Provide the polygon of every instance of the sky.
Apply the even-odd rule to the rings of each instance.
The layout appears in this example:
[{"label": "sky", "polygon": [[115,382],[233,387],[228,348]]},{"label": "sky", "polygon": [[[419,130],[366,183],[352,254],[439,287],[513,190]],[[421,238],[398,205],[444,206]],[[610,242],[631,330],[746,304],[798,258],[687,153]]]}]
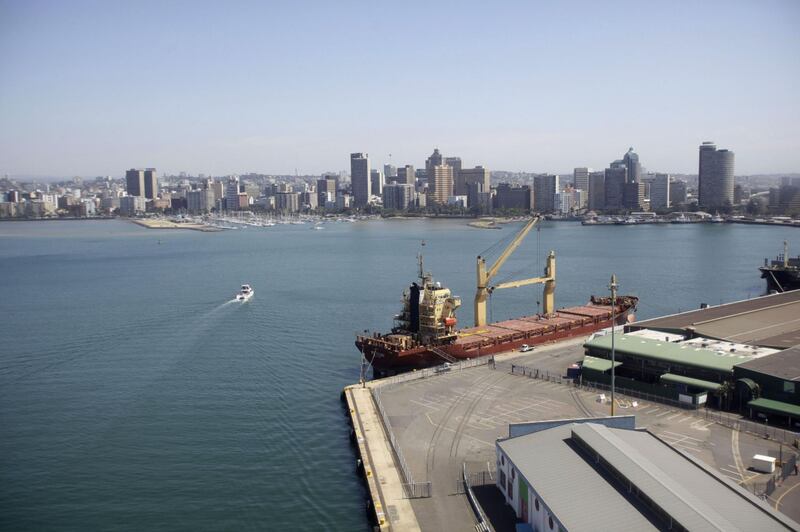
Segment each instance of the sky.
[{"label": "sky", "polygon": [[159,172],[222,175],[232,173],[311,174],[348,169],[350,152],[369,152],[373,168],[386,163],[421,166],[436,146],[447,156],[461,156],[464,166],[482,165],[494,170],[562,173],[580,165],[602,169],[633,146],[647,171],[697,173],[697,146],[708,139],[736,153],[736,175],[800,172],[800,1],[651,1],[391,2],[85,1],[0,0],[0,174],[36,176],[121,176],[129,167],[156,167]]}]

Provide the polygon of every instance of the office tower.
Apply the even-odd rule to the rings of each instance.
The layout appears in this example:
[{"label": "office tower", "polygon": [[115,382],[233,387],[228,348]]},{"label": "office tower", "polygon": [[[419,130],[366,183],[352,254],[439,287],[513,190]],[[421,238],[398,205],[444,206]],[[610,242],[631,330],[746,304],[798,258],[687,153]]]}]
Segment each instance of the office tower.
[{"label": "office tower", "polygon": [[371,194],[370,164],[368,154],[362,153],[351,153],[351,183],[353,198],[353,207],[365,207],[369,202]]},{"label": "office tower", "polygon": [[588,192],[589,182],[589,175],[592,171],[592,168],[583,167],[574,168],[573,177],[573,185],[575,189],[583,190]]},{"label": "office tower", "polygon": [[225,206],[226,210],[237,210],[240,208],[239,191],[239,178],[236,176],[230,176],[227,181],[225,192]]},{"label": "office tower", "polygon": [[734,199],[733,195],[734,181],[734,152],[727,150],[718,150],[714,142],[703,142],[699,149],[699,192],[698,203],[701,208],[717,208],[732,205]]},{"label": "office tower", "polygon": [[625,209],[633,211],[641,211],[644,207],[644,197],[645,187],[644,183],[632,181],[624,184],[623,193],[623,205]]},{"label": "office tower", "polygon": [[383,200],[384,208],[396,210],[406,210],[413,202],[415,193],[413,185],[402,183],[391,183],[384,186],[383,193]]},{"label": "office tower", "polygon": [[278,192],[275,196],[275,209],[284,212],[298,212],[300,209],[300,194],[296,192]]},{"label": "office tower", "polygon": [[426,161],[425,167],[426,175],[429,180],[432,173],[432,169],[434,166],[443,165],[443,158],[438,148],[435,148],[433,153]]},{"label": "office tower", "polygon": [[489,170],[481,166],[476,166],[475,168],[469,169],[460,169],[457,176],[454,174],[454,195],[469,195],[469,186],[474,183],[480,183],[482,187],[482,191],[490,191],[490,174]]},{"label": "office tower", "polygon": [[384,164],[384,173],[385,183],[389,183],[397,178],[397,169],[394,165],[388,164]]},{"label": "office tower", "polygon": [[443,205],[447,204],[448,198],[452,195],[453,189],[453,168],[447,165],[440,164],[431,167],[428,174],[429,198],[432,203]]},{"label": "office tower", "polygon": [[639,183],[641,180],[641,167],[638,154],[634,153],[632,146],[624,156],[622,161],[627,169],[627,182],[632,182]]},{"label": "office tower", "polygon": [[371,194],[378,196],[382,195],[382,190],[384,183],[384,177],[380,169],[373,169],[370,171],[371,189]]},{"label": "office tower", "polygon": [[144,196],[145,192],[145,183],[144,170],[138,169],[131,169],[126,171],[126,189],[129,196]]},{"label": "office tower", "polygon": [[148,168],[144,170],[144,196],[149,199],[156,199],[158,195],[158,182],[157,173],[155,168]]},{"label": "office tower", "polygon": [[611,210],[618,210],[623,208],[624,204],[624,185],[628,182],[627,175],[627,168],[623,161],[619,160],[612,162],[610,167],[605,170],[604,197],[604,209]]},{"label": "office tower", "polygon": [[460,174],[462,167],[462,162],[460,157],[446,157],[444,164],[452,167],[453,171],[454,195],[467,195],[466,187],[462,187],[461,191],[458,191],[456,187],[457,187],[460,181]]},{"label": "office tower", "polygon": [[652,212],[658,209],[666,209],[670,207],[670,184],[671,178],[669,174],[657,173],[654,178],[650,186],[650,208]]},{"label": "office tower", "polygon": [[336,200],[336,179],[331,176],[327,176],[317,181],[317,203],[319,208],[325,208],[330,203],[334,203]]},{"label": "office tower", "polygon": [[672,206],[685,205],[687,202],[687,182],[679,180],[675,180],[670,183],[670,198]]},{"label": "office tower", "polygon": [[534,209],[539,213],[547,213],[555,211],[555,196],[559,189],[559,175],[542,174],[534,176],[534,186],[533,190],[534,200]]},{"label": "office tower", "polygon": [[534,192],[529,185],[518,186],[507,183],[501,183],[497,185],[496,192],[494,199],[496,209],[515,209],[527,211],[533,209],[534,199]]},{"label": "office tower", "polygon": [[397,183],[404,184],[415,185],[416,181],[416,176],[414,168],[412,165],[404,165],[406,166],[397,169]]}]

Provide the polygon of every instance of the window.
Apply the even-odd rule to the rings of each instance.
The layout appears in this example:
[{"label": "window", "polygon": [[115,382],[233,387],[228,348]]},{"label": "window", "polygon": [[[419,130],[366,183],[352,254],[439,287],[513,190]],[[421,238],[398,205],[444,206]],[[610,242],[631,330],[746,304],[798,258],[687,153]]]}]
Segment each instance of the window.
[{"label": "window", "polygon": [[513,500],[513,483],[511,479],[509,479],[507,485],[507,494],[509,498]]},{"label": "window", "polygon": [[788,393],[793,394],[795,393],[795,383],[790,381],[784,381],[783,384],[783,389],[784,393]]},{"label": "window", "polygon": [[538,512],[540,509],[540,505],[537,497],[535,500],[535,510]]},{"label": "window", "polygon": [[554,523],[551,515],[548,519],[549,528],[552,530],[554,527]]},{"label": "window", "polygon": [[515,478],[515,469],[512,468],[511,473],[511,479],[514,480]]},{"label": "window", "polygon": [[505,465],[505,459],[504,455],[501,455],[501,461],[502,465]]},{"label": "window", "polygon": [[500,473],[500,484],[501,488],[505,487],[506,485],[506,477],[505,472],[501,470]]}]

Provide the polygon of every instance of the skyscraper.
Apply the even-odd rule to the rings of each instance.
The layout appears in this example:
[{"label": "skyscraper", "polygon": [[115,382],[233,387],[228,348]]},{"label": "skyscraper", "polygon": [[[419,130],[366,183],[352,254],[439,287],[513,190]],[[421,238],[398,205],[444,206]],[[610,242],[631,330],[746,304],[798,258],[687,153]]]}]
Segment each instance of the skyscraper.
[{"label": "skyscraper", "polygon": [[699,193],[698,202],[701,208],[716,208],[733,205],[734,173],[734,153],[726,149],[718,150],[715,143],[706,141],[699,148]]},{"label": "skyscraper", "polygon": [[139,196],[143,197],[145,193],[145,181],[144,170],[138,169],[131,169],[126,171],[126,189],[129,196]]},{"label": "skyscraper", "polygon": [[460,157],[446,157],[444,164],[451,166],[453,174],[453,180],[454,186],[453,195],[467,195],[467,190],[466,186],[465,186],[458,190],[458,185],[460,181],[460,174],[462,167],[462,162]]},{"label": "skyscraper", "polygon": [[555,211],[556,194],[559,190],[559,175],[542,174],[534,176],[534,210],[540,213],[547,213]]},{"label": "skyscraper", "polygon": [[432,167],[443,164],[443,158],[438,148],[435,148],[433,153],[426,161],[426,169],[427,177],[430,181],[432,173]]},{"label": "skyscraper", "polygon": [[439,164],[431,167],[428,173],[429,196],[432,203],[446,205],[449,197],[453,195],[453,168],[448,165]]},{"label": "skyscraper", "polygon": [[404,165],[406,166],[397,169],[397,182],[400,184],[406,184],[415,185],[416,181],[415,168],[411,165]]},{"label": "skyscraper", "polygon": [[632,182],[639,183],[641,180],[641,167],[638,154],[634,153],[632,146],[624,156],[622,161],[627,169],[627,182]]},{"label": "skyscraper", "polygon": [[573,177],[573,184],[575,189],[583,190],[588,192],[589,182],[589,175],[592,171],[592,168],[583,167],[574,168]]},{"label": "skyscraper", "polygon": [[390,164],[384,164],[383,171],[384,171],[385,183],[389,183],[397,178],[397,169],[394,165]]},{"label": "skyscraper", "polygon": [[144,181],[144,196],[149,199],[155,199],[158,195],[158,182],[157,173],[155,168],[146,168],[143,173]]},{"label": "skyscraper", "polygon": [[371,194],[370,164],[368,154],[362,153],[351,153],[351,181],[353,197],[353,207],[365,207],[369,202]]},{"label": "skyscraper", "polygon": [[239,180],[238,176],[230,176],[227,181],[225,192],[225,206],[226,210],[237,210],[240,208],[239,191]]},{"label": "skyscraper", "polygon": [[604,209],[613,210],[618,210],[623,208],[624,204],[624,188],[627,181],[627,168],[623,161],[618,160],[611,163],[610,167],[605,170],[604,191],[605,200],[604,203]]},{"label": "skyscraper", "polygon": [[601,210],[605,208],[605,171],[598,171],[596,172],[591,172],[588,179],[588,208],[591,210]]},{"label": "skyscraper", "polygon": [[671,178],[669,174],[657,173],[654,178],[650,187],[650,210],[665,209],[670,207],[670,184]]},{"label": "skyscraper", "polygon": [[454,174],[454,195],[469,195],[469,186],[474,183],[481,183],[481,191],[486,192],[490,190],[490,174],[489,170],[481,166],[476,166],[475,168],[469,169],[460,169],[457,176]]},{"label": "skyscraper", "polygon": [[371,194],[379,196],[382,195],[382,191],[384,184],[384,178],[383,174],[380,169],[375,168],[370,171],[371,190]]}]

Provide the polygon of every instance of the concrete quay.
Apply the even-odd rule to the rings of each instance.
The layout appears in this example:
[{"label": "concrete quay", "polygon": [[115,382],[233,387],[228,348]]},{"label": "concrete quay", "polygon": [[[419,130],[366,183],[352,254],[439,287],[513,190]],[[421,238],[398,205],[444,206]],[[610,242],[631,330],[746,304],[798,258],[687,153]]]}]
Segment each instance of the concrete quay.
[{"label": "concrete quay", "polygon": [[346,387],[343,392],[353,429],[353,435],[357,448],[371,501],[376,527],[382,530],[402,532],[416,532],[421,530],[410,502],[405,496],[402,477],[378,410],[373,399],[370,386],[375,386],[375,382],[365,386],[353,385]]},{"label": "concrete quay", "polygon": [[[474,530],[478,521],[459,483],[464,466],[469,473],[483,474],[490,482],[476,491],[494,531],[513,530],[514,519],[503,502],[494,496],[495,439],[507,436],[509,423],[609,415],[609,404],[598,402],[598,393],[550,380],[537,379],[511,372],[511,364],[536,368],[555,376],[563,375],[567,366],[583,357],[583,338],[539,347],[533,353],[496,355],[494,364],[475,362],[471,368],[454,365],[447,371],[425,370],[374,381],[365,388],[350,386],[345,391],[352,402],[358,400],[353,417],[354,427],[359,426],[367,448],[359,451],[370,460],[364,464],[379,481],[369,490],[377,504],[381,504],[389,528],[399,530],[413,522],[414,530]],[[757,435],[730,429],[700,411],[689,410],[617,394],[617,415],[635,415],[637,426],[646,428],[671,446],[700,460],[747,489],[763,484],[769,477],[748,469],[749,457],[759,453],[777,456],[792,450]],[[375,389],[409,473],[418,482],[431,482],[431,497],[407,499],[402,487],[403,477],[370,389]],[[800,492],[794,476],[790,478],[766,501],[797,521],[800,510]]]}]

